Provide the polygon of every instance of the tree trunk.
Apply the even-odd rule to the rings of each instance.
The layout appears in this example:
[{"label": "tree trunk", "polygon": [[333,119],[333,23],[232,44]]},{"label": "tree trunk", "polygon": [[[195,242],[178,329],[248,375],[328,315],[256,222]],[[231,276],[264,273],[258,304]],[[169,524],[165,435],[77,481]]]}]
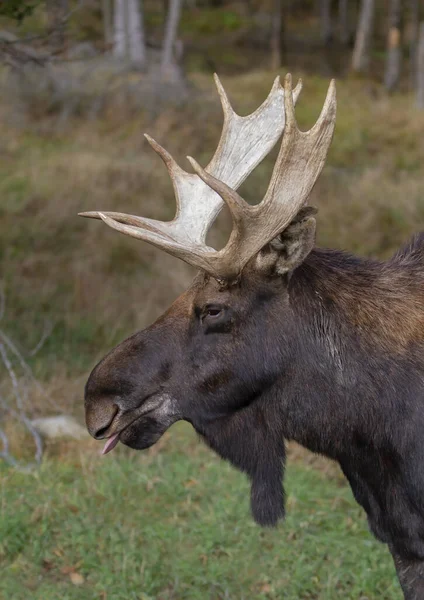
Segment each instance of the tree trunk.
[{"label": "tree trunk", "polygon": [[339,28],[339,37],[340,41],[343,45],[347,45],[350,40],[349,15],[348,6],[348,0],[339,0],[339,10],[338,14]]},{"label": "tree trunk", "polygon": [[129,47],[130,60],[133,67],[143,70],[146,66],[146,46],[144,33],[143,6],[138,0],[128,0],[128,25]]},{"label": "tree trunk", "polygon": [[410,0],[410,8],[409,49],[410,73],[410,79],[413,90],[417,88],[417,56],[418,48],[419,26],[419,0]]},{"label": "tree trunk", "polygon": [[419,109],[424,109],[424,21],[421,21],[419,29],[419,36],[417,56],[417,105]]},{"label": "tree trunk", "polygon": [[321,35],[322,41],[326,45],[332,42],[333,36],[332,28],[331,9],[331,0],[320,0],[320,9],[321,31]]},{"label": "tree trunk", "polygon": [[128,61],[129,59],[128,36],[126,12],[127,12],[127,0],[115,0],[114,9],[114,56],[118,59],[124,61]]},{"label": "tree trunk", "polygon": [[369,66],[369,55],[374,22],[375,5],[374,0],[362,0],[361,5],[356,34],[355,43],[352,59],[352,70],[359,73],[366,71]]},{"label": "tree trunk", "polygon": [[46,4],[47,10],[48,27],[50,35],[49,38],[49,42],[55,53],[60,53],[66,49],[66,21],[69,10],[68,0],[47,0]]},{"label": "tree trunk", "polygon": [[273,0],[273,8],[270,45],[271,47],[271,70],[277,70],[281,67],[283,54],[284,27],[283,10],[283,0]]},{"label": "tree trunk", "polygon": [[390,0],[389,11],[389,27],[387,45],[387,53],[385,74],[384,81],[385,86],[388,91],[393,91],[396,87],[400,78],[401,58],[401,43],[400,45],[401,33],[400,27],[401,21],[401,0]]},{"label": "tree trunk", "polygon": [[102,0],[103,27],[104,35],[104,44],[107,49],[112,43],[113,36],[112,23],[112,11],[111,0]]},{"label": "tree trunk", "polygon": [[175,70],[174,49],[177,33],[181,12],[181,0],[170,0],[169,5],[169,9],[167,17],[163,48],[162,54],[161,67],[162,74],[166,76]]},{"label": "tree trunk", "polygon": [[139,3],[139,0],[115,0],[114,25],[114,56],[120,60],[137,69],[144,69],[146,65],[146,47],[144,33],[142,8]]}]

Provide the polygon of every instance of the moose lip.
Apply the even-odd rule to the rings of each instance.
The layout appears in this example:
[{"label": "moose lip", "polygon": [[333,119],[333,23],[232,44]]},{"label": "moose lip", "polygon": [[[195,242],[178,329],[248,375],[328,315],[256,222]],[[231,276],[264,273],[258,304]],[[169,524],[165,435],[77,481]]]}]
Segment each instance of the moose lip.
[{"label": "moose lip", "polygon": [[[105,455],[113,450],[116,446],[120,440],[121,434],[134,423],[142,417],[143,417],[156,409],[152,409],[147,411],[141,415],[139,415],[135,418],[118,432],[113,434],[107,439],[102,451],[100,455]],[[144,398],[143,402],[146,400]]]},{"label": "moose lip", "polygon": [[122,434],[123,434],[125,430],[129,428],[134,422],[138,420],[138,419],[139,418],[135,419],[130,423],[122,429],[116,433],[112,435],[107,439],[105,444],[101,453],[101,455],[104,455],[112,451],[117,445],[120,440],[121,433]]}]

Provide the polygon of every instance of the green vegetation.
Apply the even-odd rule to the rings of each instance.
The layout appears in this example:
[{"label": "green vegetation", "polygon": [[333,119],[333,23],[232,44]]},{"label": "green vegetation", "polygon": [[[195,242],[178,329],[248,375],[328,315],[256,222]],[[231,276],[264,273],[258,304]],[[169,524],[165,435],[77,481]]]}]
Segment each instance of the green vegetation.
[{"label": "green vegetation", "polygon": [[286,521],[275,530],[262,530],[253,523],[248,512],[249,488],[247,480],[200,445],[188,425],[177,425],[166,435],[159,448],[146,453],[130,452],[121,447],[103,459],[93,454],[94,442],[83,446],[71,445],[58,456],[58,448],[52,448],[39,473],[30,475],[4,470],[0,471],[0,597],[16,600],[78,600],[82,598],[120,600],[216,600],[223,599],[346,600],[396,600],[400,594],[389,552],[370,537],[362,511],[353,500],[350,492],[333,470],[327,474],[296,464],[289,466],[286,481],[288,515]]},{"label": "green vegetation", "polygon": [[35,0],[31,1],[27,0],[7,0],[7,2],[2,2],[0,5],[0,15],[5,17],[17,20],[19,22],[32,13],[39,2],[39,0]]}]

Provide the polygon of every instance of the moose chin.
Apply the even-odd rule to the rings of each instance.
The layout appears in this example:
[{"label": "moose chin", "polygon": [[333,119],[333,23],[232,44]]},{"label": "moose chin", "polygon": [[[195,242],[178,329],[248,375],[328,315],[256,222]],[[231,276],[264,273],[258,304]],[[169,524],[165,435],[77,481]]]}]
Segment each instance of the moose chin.
[{"label": "moose chin", "polygon": [[[217,151],[205,170],[190,158],[194,174],[181,169],[167,151],[151,138],[146,138],[165,163],[174,186],[177,205],[176,217],[169,223],[115,212],[88,212],[81,215],[96,218],[123,233],[150,243],[200,269],[192,284],[154,324],[117,345],[93,370],[85,388],[86,423],[93,438],[107,441],[103,452],[109,452],[120,442],[138,450],[150,447],[176,421],[186,419],[216,453],[247,474],[251,481],[251,506],[254,519],[261,525],[274,526],[284,515],[284,490],[285,440],[293,440],[340,463],[357,501],[366,511],[372,533],[390,548],[406,600],[424,599],[424,234],[418,235],[387,262],[359,258],[344,252],[315,248],[316,211],[305,203],[323,167],[333,135],[336,112],[335,82],[331,82],[320,118],[309,132],[298,131],[294,109],[302,84],[293,89],[288,75],[282,88],[277,78],[266,101],[253,113],[242,118],[234,112],[217,77],[216,81],[224,112],[224,125]],[[255,166],[264,158],[282,135],[281,146],[266,195],[257,205],[248,205],[236,191]],[[206,234],[225,203],[231,214],[234,226],[226,246],[218,251],[206,245]]]}]

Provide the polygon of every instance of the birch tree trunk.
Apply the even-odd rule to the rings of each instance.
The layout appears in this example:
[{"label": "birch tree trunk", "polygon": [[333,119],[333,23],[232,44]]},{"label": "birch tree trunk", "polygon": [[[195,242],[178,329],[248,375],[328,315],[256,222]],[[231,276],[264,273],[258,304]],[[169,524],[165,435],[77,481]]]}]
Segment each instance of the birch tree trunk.
[{"label": "birch tree trunk", "polygon": [[129,59],[128,42],[127,17],[126,19],[127,0],[115,0],[114,5],[114,56],[118,59],[128,61]]},{"label": "birch tree trunk", "polygon": [[166,76],[172,74],[175,70],[176,67],[174,57],[174,49],[177,33],[181,12],[181,0],[170,0],[169,5],[162,53],[161,66],[162,74]]},{"label": "birch tree trunk", "polygon": [[142,8],[138,0],[115,0],[114,23],[114,56],[118,59],[137,69],[144,69],[146,65],[146,49],[143,22],[143,17]]},{"label": "birch tree trunk", "polygon": [[417,105],[419,109],[424,109],[424,21],[421,21],[419,29],[419,36],[417,56]]},{"label": "birch tree trunk", "polygon": [[369,66],[369,55],[373,30],[374,22],[375,4],[374,0],[362,0],[358,22],[352,59],[352,70],[359,73],[366,71]]},{"label": "birch tree trunk", "polygon": [[133,67],[143,70],[146,66],[146,46],[144,32],[143,6],[139,2],[138,0],[128,0],[128,26],[129,50],[130,60]]},{"label": "birch tree trunk", "polygon": [[387,53],[385,74],[384,81],[385,86],[388,91],[393,91],[396,87],[399,81],[401,64],[401,46],[400,42],[401,36],[400,26],[401,20],[401,0],[390,0],[389,11],[389,27],[387,43]]},{"label": "birch tree trunk", "polygon": [[348,45],[350,38],[349,17],[348,4],[348,0],[339,0],[338,11],[339,38],[343,45]]}]

